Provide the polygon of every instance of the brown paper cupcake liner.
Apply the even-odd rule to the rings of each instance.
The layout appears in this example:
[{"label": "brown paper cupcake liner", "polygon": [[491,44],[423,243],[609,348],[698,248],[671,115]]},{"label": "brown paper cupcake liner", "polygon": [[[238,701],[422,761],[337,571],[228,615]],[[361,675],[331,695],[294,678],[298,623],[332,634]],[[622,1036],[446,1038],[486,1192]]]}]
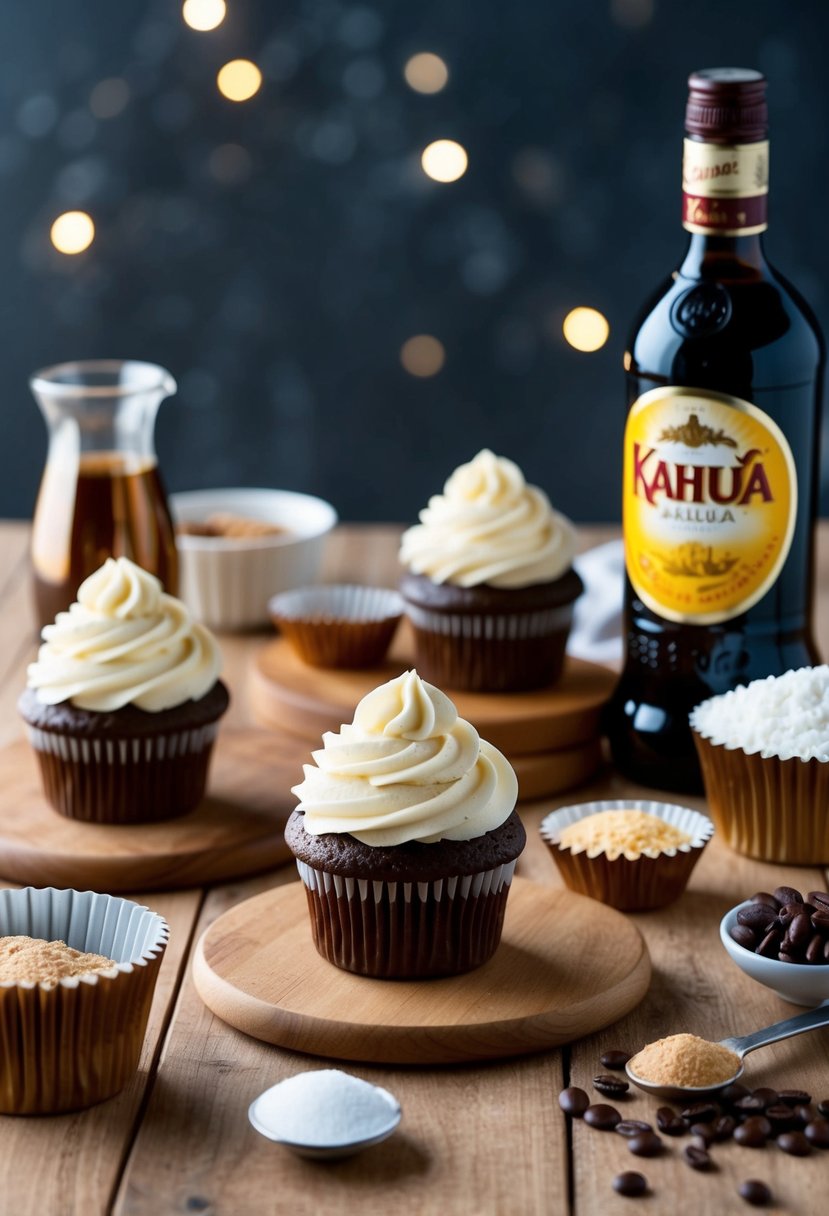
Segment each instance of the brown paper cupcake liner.
[{"label": "brown paper cupcake liner", "polygon": [[515,860],[473,876],[454,877],[428,882],[385,882],[345,877],[314,869],[298,859],[297,866],[306,891],[314,941],[320,955],[341,969],[376,978],[415,979],[459,974],[480,966],[493,955],[501,939],[505,909],[515,865]]},{"label": "brown paper cupcake liner", "polygon": [[804,761],[796,757],[787,759],[747,752],[711,742],[695,731],[694,738],[701,765],[707,799],[718,830],[728,845],[739,853],[760,860],[784,864],[806,865],[829,864],[829,763],[814,759]]},{"label": "brown paper cupcake liner", "polygon": [[196,728],[140,738],[81,738],[28,725],[28,736],[38,762],[45,795],[54,809],[64,816],[82,821],[112,824],[149,823],[180,817],[194,809],[204,796],[212,750],[219,726],[217,721]]},{"label": "brown paper cupcake liner", "polygon": [[268,603],[271,619],[304,662],[314,666],[334,668],[358,668],[376,666],[383,661],[403,613],[403,601],[398,593],[389,589],[352,585],[326,585],[315,588],[303,588],[276,596]]},{"label": "brown paper cupcake liner", "polygon": [[[714,826],[707,817],[689,808],[647,800],[628,799],[578,804],[552,812],[541,824],[540,832],[566,885],[570,889],[627,912],[651,910],[665,906],[678,898],[684,890],[705,846],[713,833]],[[668,822],[691,837],[690,845],[663,852],[654,857],[644,855],[631,859],[621,856],[611,860],[603,852],[592,858],[586,851],[576,853],[558,843],[563,827],[602,810],[642,810]]]},{"label": "brown paper cupcake liner", "polygon": [[135,1073],[142,1048],[155,984],[168,936],[167,922],[150,910],[126,900],[90,892],[26,889],[0,891],[0,936],[19,935],[62,941],[75,948],[112,957],[118,966],[113,972],[62,980],[52,988],[42,984],[0,983],[0,1114],[52,1114],[83,1109],[118,1093]]},{"label": "brown paper cupcake liner", "polygon": [[408,602],[406,609],[414,633],[416,665],[420,675],[438,686],[468,691],[521,691],[551,685],[561,674],[573,613],[572,604],[549,609],[515,614],[456,614],[431,611]]}]

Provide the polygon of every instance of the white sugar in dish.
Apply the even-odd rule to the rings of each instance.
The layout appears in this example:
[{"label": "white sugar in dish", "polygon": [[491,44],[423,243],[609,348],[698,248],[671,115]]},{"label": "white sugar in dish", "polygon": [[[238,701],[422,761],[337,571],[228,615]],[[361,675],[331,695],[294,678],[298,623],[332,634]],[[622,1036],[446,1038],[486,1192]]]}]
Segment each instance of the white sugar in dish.
[{"label": "white sugar in dish", "polygon": [[320,1150],[362,1146],[366,1143],[385,1138],[399,1123],[401,1112],[399,1104],[389,1092],[340,1070],[324,1069],[296,1074],[265,1091],[250,1107],[250,1118],[256,1129],[269,1138],[290,1145]]},{"label": "white sugar in dish", "polygon": [[791,670],[780,676],[761,679],[705,701],[692,711],[689,722],[694,730],[713,744],[769,758],[829,761],[829,665]]}]

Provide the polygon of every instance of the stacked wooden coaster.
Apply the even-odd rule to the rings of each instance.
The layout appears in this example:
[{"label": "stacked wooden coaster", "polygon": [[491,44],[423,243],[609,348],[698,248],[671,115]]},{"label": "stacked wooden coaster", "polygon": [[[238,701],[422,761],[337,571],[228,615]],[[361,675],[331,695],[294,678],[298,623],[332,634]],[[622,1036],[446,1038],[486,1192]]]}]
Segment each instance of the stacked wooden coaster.
[{"label": "stacked wooden coaster", "polygon": [[[618,677],[610,669],[577,659],[568,659],[562,679],[550,688],[515,694],[472,694],[447,690],[462,717],[471,722],[482,736],[508,756],[518,775],[522,800],[545,797],[587,781],[601,764],[600,715]],[[321,735],[352,721],[356,704],[371,690],[413,666],[406,633],[403,629],[388,661],[380,667],[363,670],[315,668],[302,662],[283,638],[269,644],[258,654],[251,676],[251,705],[258,720],[263,724],[308,742],[308,751],[319,746]]]}]

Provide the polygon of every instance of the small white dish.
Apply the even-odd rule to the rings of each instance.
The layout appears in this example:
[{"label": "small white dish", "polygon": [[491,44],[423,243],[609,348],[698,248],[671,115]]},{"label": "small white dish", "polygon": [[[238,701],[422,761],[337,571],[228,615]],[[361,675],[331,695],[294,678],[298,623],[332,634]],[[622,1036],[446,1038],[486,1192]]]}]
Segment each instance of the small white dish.
[{"label": "small white dish", "polygon": [[[359,1082],[366,1092],[371,1091],[371,1098],[377,1109],[372,1120],[372,1133],[353,1139],[344,1134],[329,1143],[304,1143],[286,1133],[286,1120],[284,1115],[274,1111],[274,1099],[278,1090],[287,1084],[283,1081],[269,1088],[253,1101],[248,1110],[249,1121],[256,1131],[265,1137],[288,1148],[299,1156],[320,1160],[331,1160],[348,1157],[385,1140],[396,1130],[401,1120],[402,1112],[399,1102],[388,1090],[365,1082]],[[294,1083],[301,1077],[314,1074],[297,1074],[294,1078],[287,1078],[287,1083]],[[358,1078],[349,1078],[353,1082],[358,1082]]]},{"label": "small white dish", "polygon": [[337,524],[338,514],[330,503],[310,495],[280,490],[248,488],[227,488],[172,494],[169,504],[176,523],[204,522],[212,514],[223,513],[279,525],[287,531],[267,536],[234,537],[176,534],[180,570],[179,595],[196,619],[217,630],[239,630],[268,624],[268,599],[277,593],[314,582],[318,574],[326,535]]},{"label": "small white dish", "polygon": [[829,999],[829,964],[791,964],[759,955],[737,943],[729,934],[737,922],[737,914],[741,909],[749,906],[752,902],[747,899],[724,914],[720,924],[720,937],[723,945],[734,963],[754,980],[774,990],[778,996],[791,1003],[806,1006],[816,1006]]}]

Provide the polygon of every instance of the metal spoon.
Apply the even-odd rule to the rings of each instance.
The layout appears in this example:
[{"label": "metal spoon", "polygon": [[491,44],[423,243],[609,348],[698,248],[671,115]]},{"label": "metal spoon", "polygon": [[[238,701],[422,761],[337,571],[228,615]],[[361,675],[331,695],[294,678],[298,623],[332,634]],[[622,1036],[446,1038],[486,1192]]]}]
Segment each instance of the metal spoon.
[{"label": "metal spoon", "polygon": [[706,1099],[715,1095],[740,1078],[744,1070],[742,1061],[748,1053],[760,1047],[829,1025],[829,1000],[814,1009],[781,1021],[748,1035],[725,1038],[719,1044],[735,1053],[741,1061],[740,1066],[731,1077],[713,1086],[699,1087],[687,1087],[662,1085],[648,1081],[636,1075],[628,1063],[625,1070],[630,1081],[642,1090],[655,1096],[671,1102],[680,1102]]}]

